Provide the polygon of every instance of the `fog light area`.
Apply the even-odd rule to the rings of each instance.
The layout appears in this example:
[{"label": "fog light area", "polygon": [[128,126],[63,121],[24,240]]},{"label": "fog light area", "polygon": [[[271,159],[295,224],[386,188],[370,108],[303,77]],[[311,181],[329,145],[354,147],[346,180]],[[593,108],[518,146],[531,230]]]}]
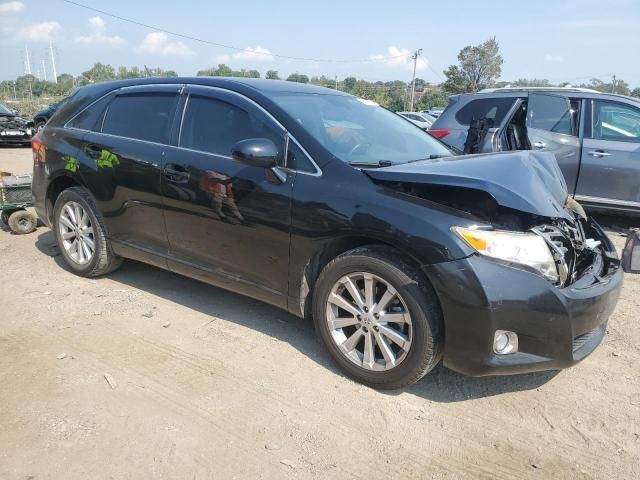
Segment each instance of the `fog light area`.
[{"label": "fog light area", "polygon": [[496,330],[494,337],[493,349],[496,354],[503,355],[518,352],[518,337],[515,332],[500,330]]}]

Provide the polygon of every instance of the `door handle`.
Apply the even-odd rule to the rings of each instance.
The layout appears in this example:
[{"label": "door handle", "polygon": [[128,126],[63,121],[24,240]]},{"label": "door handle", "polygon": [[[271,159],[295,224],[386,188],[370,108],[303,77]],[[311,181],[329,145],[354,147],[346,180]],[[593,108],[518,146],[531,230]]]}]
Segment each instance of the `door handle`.
[{"label": "door handle", "polygon": [[536,149],[543,149],[547,146],[545,142],[538,141],[533,144],[533,147]]},{"label": "door handle", "polygon": [[96,145],[90,144],[84,146],[83,150],[87,156],[93,159],[99,159],[102,153],[102,148]]},{"label": "door handle", "polygon": [[603,150],[593,150],[595,151],[590,151],[589,150],[588,155],[598,158],[610,156],[612,154],[609,152],[607,152]]},{"label": "door handle", "polygon": [[180,165],[174,164],[166,164],[163,170],[163,174],[165,178],[175,183],[185,183],[189,181],[190,175],[186,168]]}]

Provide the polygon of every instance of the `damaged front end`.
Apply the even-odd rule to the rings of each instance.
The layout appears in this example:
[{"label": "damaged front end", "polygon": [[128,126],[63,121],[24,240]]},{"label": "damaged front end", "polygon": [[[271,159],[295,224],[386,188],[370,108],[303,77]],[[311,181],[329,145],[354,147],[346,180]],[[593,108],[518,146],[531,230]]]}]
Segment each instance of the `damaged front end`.
[{"label": "damaged front end", "polygon": [[30,142],[32,137],[35,132],[33,123],[14,115],[0,115],[0,143],[11,144],[25,144]]},{"label": "damaged front end", "polygon": [[478,253],[503,263],[514,264],[541,274],[558,288],[576,284],[587,287],[614,273],[619,268],[620,262],[613,246],[598,224],[587,216],[581,206],[567,194],[563,178],[552,155],[529,152],[511,152],[504,154],[441,159],[366,171],[375,183],[398,192],[442,205],[463,212],[477,219],[477,224],[470,228],[453,227],[453,231]]}]

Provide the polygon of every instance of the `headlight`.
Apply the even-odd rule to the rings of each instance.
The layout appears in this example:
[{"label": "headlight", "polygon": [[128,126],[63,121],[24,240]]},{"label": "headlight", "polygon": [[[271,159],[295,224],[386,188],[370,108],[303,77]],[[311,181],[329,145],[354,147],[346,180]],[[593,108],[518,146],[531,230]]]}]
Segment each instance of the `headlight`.
[{"label": "headlight", "polygon": [[534,233],[486,230],[460,227],[453,227],[453,231],[457,233],[461,238],[480,254],[505,261],[529,266],[536,270],[547,279],[555,283],[559,278],[555,261],[545,239]]}]

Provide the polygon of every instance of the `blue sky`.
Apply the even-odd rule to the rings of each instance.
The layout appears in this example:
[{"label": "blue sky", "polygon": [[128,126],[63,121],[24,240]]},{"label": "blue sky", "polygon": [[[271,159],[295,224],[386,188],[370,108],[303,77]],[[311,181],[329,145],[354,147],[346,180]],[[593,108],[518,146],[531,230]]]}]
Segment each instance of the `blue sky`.
[{"label": "blue sky", "polygon": [[[579,83],[595,76],[608,82],[613,73],[636,87],[640,86],[640,65],[638,51],[640,44],[640,0],[598,0],[477,1],[463,0],[410,2],[325,0],[313,2],[280,0],[254,1],[237,1],[77,0],[83,4],[164,29],[246,49],[238,51],[202,44],[131,24],[57,0],[0,1],[0,79],[11,79],[23,72],[24,45],[30,48],[34,73],[38,70],[50,38],[55,48],[58,71],[79,74],[98,61],[115,65],[160,67],[188,75],[218,63],[226,63],[237,69],[277,70],[283,75],[296,72],[312,75],[344,76],[351,75],[370,80],[409,79],[411,74],[409,52],[418,48],[424,49],[417,76],[433,82],[442,81],[442,69],[455,62],[458,51],[466,45],[479,43],[492,36],[498,37],[504,60],[502,79],[509,80],[534,77]],[[275,55],[340,61],[285,60]]]}]

